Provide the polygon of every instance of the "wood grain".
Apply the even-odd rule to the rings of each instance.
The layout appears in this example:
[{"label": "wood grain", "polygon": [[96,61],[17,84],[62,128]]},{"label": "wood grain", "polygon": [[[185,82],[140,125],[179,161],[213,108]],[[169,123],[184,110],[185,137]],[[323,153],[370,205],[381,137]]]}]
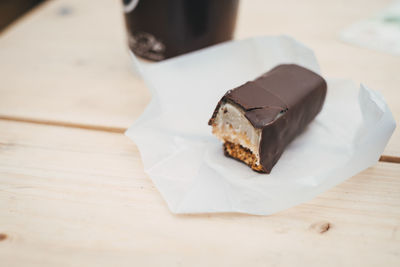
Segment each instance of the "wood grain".
[{"label": "wood grain", "polygon": [[[125,42],[125,35],[120,1],[98,0],[85,1],[73,0],[54,0],[47,3],[32,13],[0,36],[0,69],[2,86],[0,86],[0,118],[10,118],[25,121],[34,121],[89,128],[119,130],[128,128],[141,113],[151,97],[142,81],[133,75],[131,65]],[[397,88],[400,83],[398,72],[400,57],[353,46],[341,42],[338,37],[340,31],[352,23],[370,16],[388,4],[391,0],[381,0],[323,1],[315,0],[297,1],[293,0],[273,1],[254,0],[241,2],[236,37],[237,39],[267,34],[284,34],[291,35],[315,50],[324,74],[329,77],[337,77],[350,78],[382,92],[389,104],[396,120],[400,121],[400,101]],[[400,131],[396,130],[383,155],[400,158]]]},{"label": "wood grain", "polygon": [[174,215],[169,212],[166,205],[150,180],[143,172],[140,156],[135,145],[123,134],[0,120],[0,256],[1,266],[225,266],[398,266],[400,262],[400,164],[379,163],[309,202],[271,216],[251,216],[236,214],[192,215]]},{"label": "wood grain", "polygon": [[50,1],[31,13],[27,17],[0,36],[0,70],[1,76],[0,97],[0,115],[7,117],[16,117],[28,120],[43,120],[73,124],[88,125],[94,127],[127,128],[141,113],[150,99],[150,95],[143,82],[134,75],[125,41],[125,30],[122,18],[121,1],[102,0],[98,1],[68,1]]}]

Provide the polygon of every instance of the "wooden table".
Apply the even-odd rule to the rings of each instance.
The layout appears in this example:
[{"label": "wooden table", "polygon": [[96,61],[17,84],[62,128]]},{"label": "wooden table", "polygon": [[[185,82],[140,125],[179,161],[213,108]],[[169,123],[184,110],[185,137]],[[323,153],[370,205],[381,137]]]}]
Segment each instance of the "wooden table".
[{"label": "wooden table", "polygon": [[[400,163],[400,131],[396,130],[382,157],[382,161],[311,201],[271,216],[252,216],[235,214],[173,215],[143,170],[142,163],[136,146],[122,134],[142,112],[151,97],[142,81],[133,75],[125,41],[125,34],[119,1],[103,0],[92,1],[52,0],[35,10],[0,36],[0,266],[238,266],[400,266]],[[400,57],[344,44],[338,38],[339,31],[353,22],[368,17],[390,1],[324,1],[312,0],[258,1],[241,1],[236,38],[265,34],[289,34],[316,50],[324,74],[329,77],[349,77],[383,93],[398,122],[400,118],[399,68]]]}]

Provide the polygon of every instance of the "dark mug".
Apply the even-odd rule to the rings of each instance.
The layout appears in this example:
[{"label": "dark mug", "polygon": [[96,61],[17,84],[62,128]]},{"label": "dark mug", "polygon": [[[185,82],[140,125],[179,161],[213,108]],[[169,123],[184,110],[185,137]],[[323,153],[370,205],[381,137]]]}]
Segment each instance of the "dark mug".
[{"label": "dark mug", "polygon": [[128,33],[128,43],[129,47],[137,56],[154,61],[158,61],[189,52],[232,39],[235,26],[239,0],[123,0],[124,6],[125,20]]}]

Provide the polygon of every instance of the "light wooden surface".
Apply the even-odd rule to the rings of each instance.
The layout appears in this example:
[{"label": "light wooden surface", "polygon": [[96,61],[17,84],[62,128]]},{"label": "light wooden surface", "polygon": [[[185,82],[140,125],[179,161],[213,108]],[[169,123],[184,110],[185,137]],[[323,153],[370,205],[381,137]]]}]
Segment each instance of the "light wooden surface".
[{"label": "light wooden surface", "polygon": [[[271,216],[252,216],[236,214],[190,215],[173,215],[144,171],[137,147],[121,133],[140,115],[151,97],[140,80],[133,75],[124,41],[125,37],[119,1],[105,0],[52,0],[0,35],[0,266],[294,266],[400,266],[400,164],[380,162],[311,201]],[[289,34],[315,49],[324,73],[333,77],[349,77],[383,93],[398,121],[400,117],[398,57],[343,44],[336,38],[339,30],[385,6],[388,1],[316,1],[269,1],[241,1],[237,38],[266,34]],[[385,152],[385,157],[400,160],[400,134],[397,130]]]},{"label": "light wooden surface", "polygon": [[[125,32],[120,1],[101,0],[91,1],[68,0],[62,1],[53,0],[46,3],[40,8],[34,11],[0,37],[0,70],[1,76],[0,97],[0,115],[44,121],[65,122],[70,124],[87,125],[97,127],[106,127],[122,131],[133,123],[143,110],[150,99],[150,95],[142,82],[133,75],[131,63],[125,41]],[[62,10],[69,10],[64,16]]]},{"label": "light wooden surface", "polygon": [[[69,125],[87,128],[98,128],[122,132],[134,122],[149,101],[150,95],[141,81],[132,74],[131,65],[125,42],[125,34],[120,1],[100,0],[83,1],[75,0],[53,0],[29,15],[0,37],[0,70],[1,76],[0,97],[0,117],[31,121]],[[268,34],[285,34],[293,36],[315,50],[324,74],[328,77],[350,78],[382,92],[393,112],[396,120],[400,121],[400,98],[398,94],[400,57],[353,46],[341,42],[338,37],[339,32],[354,22],[369,17],[389,3],[391,0],[379,0],[325,1],[313,0],[301,1],[291,0],[275,1],[253,0],[241,2],[236,38],[243,38]],[[400,130],[396,131],[383,154],[400,158]]]},{"label": "light wooden surface", "polygon": [[0,122],[0,232],[8,235],[0,243],[0,256],[1,266],[234,266],[397,266],[400,262],[400,164],[380,163],[309,202],[271,216],[254,216],[227,214],[180,216],[172,215],[151,182],[142,171],[142,165],[136,146],[121,134],[5,121]]}]

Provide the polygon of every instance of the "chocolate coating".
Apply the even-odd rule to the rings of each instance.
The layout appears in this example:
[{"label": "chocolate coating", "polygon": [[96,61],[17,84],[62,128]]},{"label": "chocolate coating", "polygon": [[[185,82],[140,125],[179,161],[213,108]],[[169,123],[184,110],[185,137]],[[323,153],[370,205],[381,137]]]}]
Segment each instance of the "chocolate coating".
[{"label": "chocolate coating", "polygon": [[260,163],[266,173],[270,173],[273,167],[279,159],[287,145],[299,134],[303,131],[308,124],[315,118],[322,108],[326,95],[327,89],[327,85],[324,79],[319,75],[307,69],[297,65],[291,64],[285,64],[276,67],[253,81],[248,82],[241,86],[227,92],[219,102],[208,124],[212,125],[221,104],[227,102],[235,104],[242,108],[246,117],[254,127],[262,130],[259,149]]}]

